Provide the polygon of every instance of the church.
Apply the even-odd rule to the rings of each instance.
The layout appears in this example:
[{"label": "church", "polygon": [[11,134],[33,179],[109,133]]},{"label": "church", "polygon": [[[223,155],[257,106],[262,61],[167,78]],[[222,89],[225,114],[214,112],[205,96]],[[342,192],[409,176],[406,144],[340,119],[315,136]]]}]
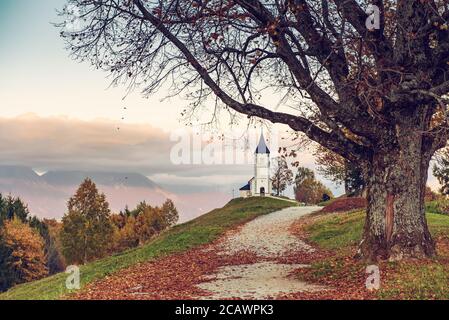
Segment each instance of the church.
[{"label": "church", "polygon": [[264,138],[263,133],[261,133],[260,139],[255,152],[254,177],[250,179],[248,183],[240,189],[240,196],[244,198],[254,196],[262,196],[271,195],[270,167],[270,151],[268,148]]}]

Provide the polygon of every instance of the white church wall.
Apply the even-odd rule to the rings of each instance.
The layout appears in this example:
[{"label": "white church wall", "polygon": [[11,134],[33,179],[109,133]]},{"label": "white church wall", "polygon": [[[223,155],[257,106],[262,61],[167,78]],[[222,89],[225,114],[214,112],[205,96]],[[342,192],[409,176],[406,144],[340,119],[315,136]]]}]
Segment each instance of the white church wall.
[{"label": "white church wall", "polygon": [[260,195],[261,188],[264,188],[264,192],[267,196],[271,193],[270,178],[270,162],[268,153],[256,153],[255,158],[255,185],[254,192],[256,195]]}]

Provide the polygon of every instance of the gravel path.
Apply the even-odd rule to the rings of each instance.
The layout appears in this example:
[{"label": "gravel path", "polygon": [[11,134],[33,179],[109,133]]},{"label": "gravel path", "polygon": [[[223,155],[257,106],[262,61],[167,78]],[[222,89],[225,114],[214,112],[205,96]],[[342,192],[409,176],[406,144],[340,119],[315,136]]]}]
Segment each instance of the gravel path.
[{"label": "gravel path", "polygon": [[243,226],[241,230],[237,233],[228,237],[223,244],[224,254],[233,254],[242,251],[251,251],[262,257],[273,257],[278,255],[282,256],[296,250],[313,251],[313,248],[301,241],[296,237],[292,235],[289,231],[290,226],[299,218],[304,215],[319,209],[319,207],[291,207],[267,215],[261,216]]},{"label": "gravel path", "polygon": [[257,261],[251,264],[225,266],[218,269],[217,273],[203,278],[204,282],[198,285],[198,287],[211,293],[204,299],[227,299],[231,298],[252,299],[269,299],[291,293],[320,291],[325,289],[324,287],[306,283],[290,276],[292,271],[309,266],[297,264],[285,264],[277,263],[274,259],[298,251],[312,252],[314,249],[291,234],[288,229],[297,219],[306,214],[316,211],[319,207],[290,207],[258,218],[246,224],[238,231],[224,238],[223,242],[219,245],[222,255],[232,255],[243,251],[250,252],[258,257]]}]

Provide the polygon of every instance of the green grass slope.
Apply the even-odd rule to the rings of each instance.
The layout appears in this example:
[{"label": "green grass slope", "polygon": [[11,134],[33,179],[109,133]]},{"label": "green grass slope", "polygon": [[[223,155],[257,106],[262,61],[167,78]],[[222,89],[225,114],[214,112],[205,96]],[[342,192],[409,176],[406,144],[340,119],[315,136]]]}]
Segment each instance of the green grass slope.
[{"label": "green grass slope", "polygon": [[[211,242],[216,239],[227,230],[237,225],[250,220],[260,215],[266,214],[295,205],[294,203],[266,197],[262,198],[234,199],[222,208],[216,209],[189,222],[176,226],[144,246],[123,252],[85,265],[81,267],[81,287],[95,280],[100,279],[119,270],[138,263],[173,253],[184,251],[197,246]],[[65,287],[65,282],[68,275],[63,272],[37,281],[19,285],[0,295],[0,299],[26,300],[59,299],[71,292]]]},{"label": "green grass slope", "polygon": [[[449,241],[449,216],[427,212],[427,219],[430,230],[437,243],[437,254],[434,258],[421,261],[411,261],[389,262],[380,263],[381,272],[387,272],[387,279],[381,278],[381,287],[376,296],[381,299],[449,299]],[[360,263],[355,262],[347,263],[348,260],[353,262],[354,248],[361,240],[365,215],[364,211],[354,211],[345,213],[317,216],[316,220],[304,227],[308,235],[308,240],[322,248],[334,252],[334,256],[312,263],[311,268],[312,274],[315,280],[322,278],[331,279],[348,279],[355,278],[360,272]]]},{"label": "green grass slope", "polygon": [[[314,223],[307,226],[306,230],[309,232],[309,240],[326,249],[335,249],[358,244],[361,240],[365,216],[365,211],[353,211],[336,215],[323,216]],[[449,235],[449,216],[432,213],[427,213],[427,219],[430,230],[433,236],[437,237],[441,235]]]}]

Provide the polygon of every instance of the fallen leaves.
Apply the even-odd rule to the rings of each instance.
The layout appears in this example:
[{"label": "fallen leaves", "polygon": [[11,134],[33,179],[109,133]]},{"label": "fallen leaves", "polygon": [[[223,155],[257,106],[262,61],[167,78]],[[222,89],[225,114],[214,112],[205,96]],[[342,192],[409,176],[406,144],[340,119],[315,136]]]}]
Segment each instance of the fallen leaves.
[{"label": "fallen leaves", "polygon": [[361,209],[366,208],[367,204],[367,202],[365,198],[359,197],[352,197],[350,198],[340,198],[336,199],[322,209],[321,212],[329,213],[334,212],[345,212],[356,209]]},{"label": "fallen leaves", "polygon": [[[410,287],[410,282],[424,280],[413,275],[410,270],[420,270],[425,267],[430,273],[423,276],[430,278],[433,272],[441,274],[441,266],[449,263],[449,237],[436,237],[437,247],[440,257],[437,264],[434,260],[410,261],[399,263],[379,262],[381,285],[381,291],[370,291],[366,289],[365,282],[367,278],[366,269],[367,264],[353,258],[357,248],[352,246],[335,250],[324,250],[316,247],[314,251],[306,250],[297,250],[274,256],[261,256],[249,250],[223,253],[223,237],[213,243],[195,248],[183,253],[175,254],[136,265],[90,284],[80,292],[67,298],[72,299],[85,299],[108,300],[114,299],[145,300],[166,300],[177,299],[181,300],[207,298],[211,293],[197,287],[199,284],[216,280],[217,271],[222,267],[248,265],[269,261],[281,264],[298,264],[311,266],[295,269],[288,277],[325,287],[326,289],[318,291],[308,291],[274,295],[271,299],[332,300],[401,299],[410,298],[411,292],[404,290]],[[312,215],[298,221],[290,227],[290,233],[307,243],[307,236],[303,226],[318,218]],[[436,299],[447,293],[445,287],[434,294],[426,288],[420,289],[425,298]],[[243,225],[227,233],[227,237],[242,231]],[[431,279],[426,283],[418,283],[422,286],[430,283]],[[229,299],[238,299],[238,297],[229,297]]]},{"label": "fallen leaves", "polygon": [[202,283],[207,275],[212,275],[217,268],[224,265],[237,265],[251,263],[257,258],[248,252],[243,252],[230,256],[220,255],[216,246],[213,244],[192,249],[184,253],[171,255],[157,260],[139,264],[121,271],[89,285],[79,293],[68,297],[69,299],[92,300],[163,300],[186,300],[206,296],[207,292],[196,287],[197,284]]}]

